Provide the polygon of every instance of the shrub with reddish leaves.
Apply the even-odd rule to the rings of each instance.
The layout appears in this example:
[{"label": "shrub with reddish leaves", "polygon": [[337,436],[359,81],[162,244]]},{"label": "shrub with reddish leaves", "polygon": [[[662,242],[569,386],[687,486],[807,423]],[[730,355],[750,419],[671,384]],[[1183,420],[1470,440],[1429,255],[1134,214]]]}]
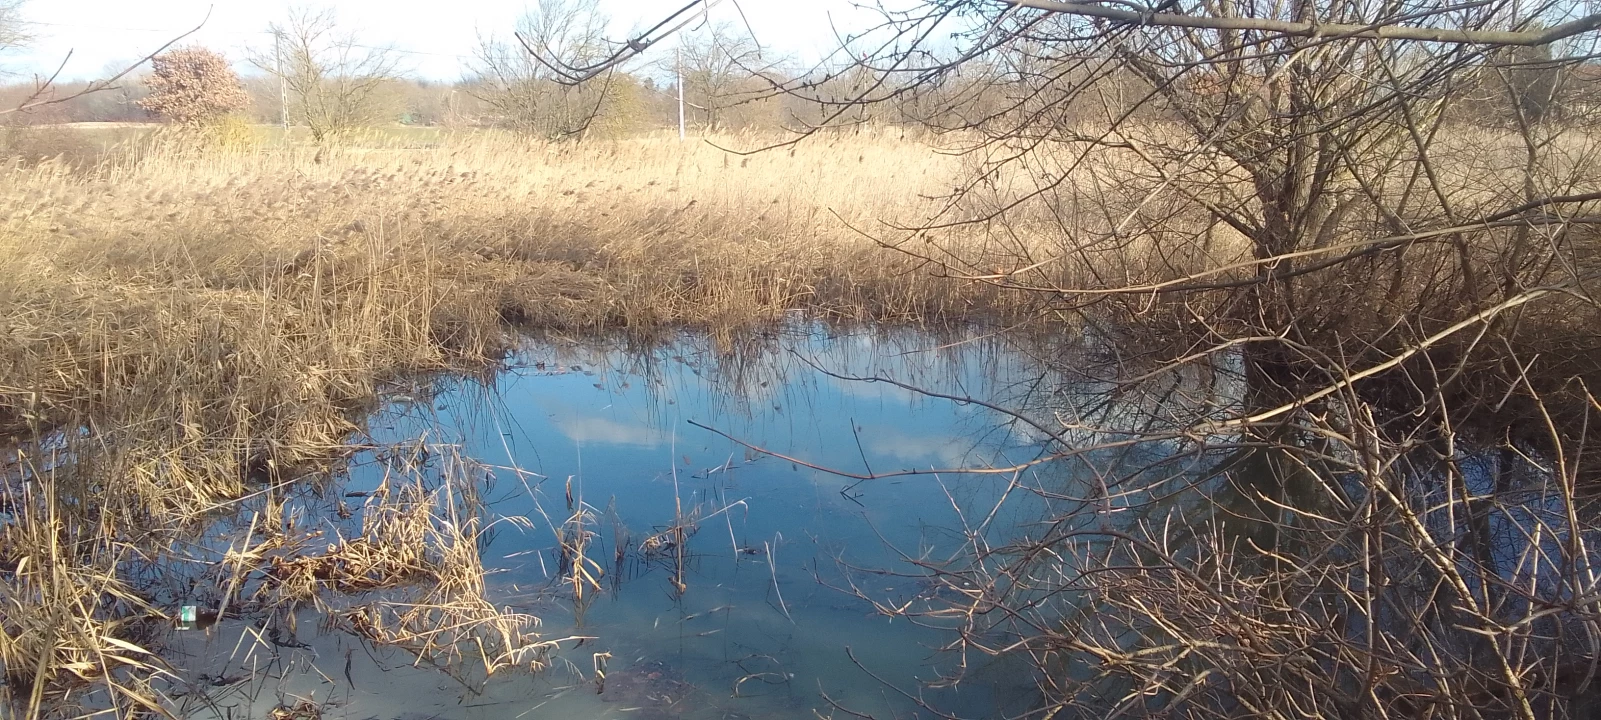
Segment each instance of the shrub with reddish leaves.
[{"label": "shrub with reddish leaves", "polygon": [[173,50],[153,58],[153,74],[146,81],[152,92],[138,103],[144,110],[169,121],[186,125],[207,123],[243,108],[248,104],[248,97],[239,78],[222,55],[207,49],[195,47]]}]

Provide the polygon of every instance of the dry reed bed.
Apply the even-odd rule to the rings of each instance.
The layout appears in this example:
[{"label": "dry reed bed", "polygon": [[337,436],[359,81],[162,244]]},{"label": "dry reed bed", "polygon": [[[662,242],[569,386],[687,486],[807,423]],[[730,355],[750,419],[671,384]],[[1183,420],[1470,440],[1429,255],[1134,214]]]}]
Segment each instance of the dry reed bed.
[{"label": "dry reed bed", "polygon": [[[718,329],[775,322],[797,309],[827,319],[927,322],[1026,317],[1056,296],[1003,290],[985,282],[938,280],[919,254],[950,265],[956,274],[1007,275],[1002,282],[1049,287],[1108,287],[1165,280],[1240,261],[1250,248],[1182,195],[1159,192],[1165,179],[1141,174],[1139,162],[1111,155],[1067,172],[1063,157],[1039,150],[1024,170],[989,174],[953,209],[942,198],[982,166],[982,156],[944,154],[886,131],[814,137],[797,146],[744,157],[662,136],[575,145],[528,144],[488,133],[454,138],[436,150],[344,147],[317,164],[309,150],[192,152],[157,142],[112,158],[91,174],[50,163],[0,173],[0,424],[15,446],[66,428],[71,462],[52,464],[35,448],[5,468],[4,500],[23,511],[0,543],[0,654],[12,693],[38,712],[45,697],[89,681],[128,689],[115,700],[124,710],[153,700],[141,683],[160,663],[122,647],[146,639],[133,619],[160,616],[118,573],[131,556],[239,508],[233,500],[324,472],[344,451],[385,381],[416,372],[490,367],[527,327],[571,332],[689,325]],[[344,578],[362,587],[465,563],[473,531],[426,511],[405,533],[376,529],[322,554],[280,556],[279,597],[304,603],[353,561],[378,575]],[[496,658],[542,659],[525,619],[498,616],[470,574],[451,576],[421,615],[345,614],[371,636],[449,654],[426,626],[466,612],[496,637]],[[1002,221],[919,231],[885,223],[980,217],[1042,186],[1048,191]],[[1501,195],[1495,173],[1473,170],[1482,194]],[[770,138],[719,138],[729,147],[757,148]],[[420,539],[430,550],[425,563],[398,538]],[[874,238],[905,244],[906,253],[886,251]],[[21,484],[23,474],[50,482]]]},{"label": "dry reed bed", "polygon": [[[228,412],[243,422],[268,410],[291,412],[326,397],[336,404],[372,396],[369,371],[430,369],[493,358],[506,344],[502,324],[578,330],[605,326],[722,325],[772,321],[797,308],[840,319],[920,320],[962,316],[1007,302],[1002,296],[928,280],[912,261],[884,251],[848,226],[919,212],[919,192],[940,188],[954,171],[951,161],[914,144],[855,135],[778,153],[739,158],[704,145],[649,139],[590,146],[519,146],[491,136],[432,151],[344,150],[322,165],[296,154],[147,152],[91,178],[49,164],[0,176],[0,273],[0,314],[9,342],[0,357],[0,392],[11,424],[69,406],[97,419],[116,420],[119,412],[148,418],[174,387],[193,387],[208,412],[219,402],[244,403]],[[337,425],[294,444],[315,446],[345,431]],[[198,408],[174,408],[180,420]]]},{"label": "dry reed bed", "polygon": [[[569,330],[690,324],[721,327],[772,322],[799,308],[827,318],[916,321],[1013,310],[1002,296],[926,279],[911,259],[886,252],[846,225],[920,209],[919,189],[939,189],[953,169],[949,160],[913,143],[862,134],[747,159],[659,138],[585,146],[524,145],[485,135],[427,151],[347,148],[316,164],[309,155],[143,149],[86,174],[50,162],[0,175],[0,424],[19,451],[6,462],[0,494],[12,517],[0,544],[0,654],[7,690],[27,716],[115,706],[119,714],[163,704],[149,680],[162,672],[159,657],[144,652],[163,610],[123,576],[132,561],[147,566],[178,539],[244,507],[236,501],[319,475],[343,454],[384,381],[417,372],[488,367],[512,345],[519,327]],[[358,537],[324,554],[280,556],[282,597],[304,603],[308,588],[360,590],[459,565],[473,547],[471,528],[443,522],[430,510],[425,530]],[[371,637],[447,655],[458,641],[498,647],[484,662],[538,663],[543,647],[523,619],[499,614],[469,573],[449,575],[417,613],[352,612],[346,621]],[[329,574],[360,559],[369,573],[340,587]],[[84,704],[52,704],[84,686],[109,690]],[[421,539],[431,560],[420,565],[398,538]],[[470,618],[490,634],[436,633],[434,628],[463,627]],[[41,437],[63,446],[46,452]]]}]

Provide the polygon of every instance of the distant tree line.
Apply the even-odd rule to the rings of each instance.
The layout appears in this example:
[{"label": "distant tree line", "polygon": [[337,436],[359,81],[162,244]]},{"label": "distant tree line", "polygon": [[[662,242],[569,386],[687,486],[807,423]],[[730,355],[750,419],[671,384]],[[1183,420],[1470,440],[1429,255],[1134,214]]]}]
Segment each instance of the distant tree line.
[{"label": "distant tree line", "polygon": [[[369,43],[342,25],[332,10],[291,10],[283,21],[270,25],[271,41],[246,49],[240,77],[216,50],[188,47],[171,51],[146,72],[112,88],[13,116],[7,123],[30,125],[87,122],[191,122],[193,113],[229,112],[250,123],[304,126],[317,141],[360,127],[395,125],[501,128],[532,136],[564,140],[672,128],[679,124],[679,81],[683,84],[683,121],[694,133],[770,129],[804,130],[821,125],[904,125],[956,129],[1018,109],[1054,71],[1024,44],[955,65],[939,78],[906,79],[888,76],[855,59],[798,70],[796,64],[765,49],[740,26],[710,21],[678,35],[676,47],[652,47],[646,61],[627,64],[590,83],[562,83],[549,62],[576,67],[600,61],[617,43],[605,35],[610,22],[593,0],[537,0],[513,26],[514,32],[482,36],[456,82],[407,77],[399,50]],[[1601,106],[1601,65],[1586,61],[1556,61],[1537,49],[1519,48],[1502,52],[1502,72],[1485,74],[1481,102],[1457,105],[1458,121],[1505,126],[1521,116],[1577,117]],[[1123,113],[1153,121],[1159,113],[1142,100],[1153,92],[1146,79],[1129,72],[1085,73],[1086,91],[1053,112],[1053,123],[1073,123]],[[13,106],[37,90],[31,82],[0,85],[0,107]],[[1205,73],[1186,79],[1188,92],[1209,93]],[[51,92],[69,97],[89,83],[58,83]],[[192,96],[202,85],[221,95],[208,100]],[[188,67],[188,80],[173,80],[172,67]],[[14,11],[18,0],[0,1],[0,14]],[[0,45],[15,45],[26,37],[0,37]],[[192,95],[174,107],[173,92]],[[209,102],[215,107],[203,110],[183,105]]]}]

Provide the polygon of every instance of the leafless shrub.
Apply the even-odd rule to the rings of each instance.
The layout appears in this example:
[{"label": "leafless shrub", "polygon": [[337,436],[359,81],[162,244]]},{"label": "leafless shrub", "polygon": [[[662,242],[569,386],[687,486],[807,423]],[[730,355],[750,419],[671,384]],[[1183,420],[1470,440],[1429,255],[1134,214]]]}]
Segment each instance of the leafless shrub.
[{"label": "leafless shrub", "polygon": [[[688,119],[713,132],[729,127],[745,127],[764,124],[757,120],[763,115],[773,115],[779,103],[769,97],[771,63],[764,60],[761,48],[752,37],[729,23],[711,23],[683,36],[682,51],[669,58],[664,55],[660,64],[675,74],[684,87],[685,102],[692,116]],[[780,119],[772,116],[765,125],[777,128]]]},{"label": "leafless shrub", "polygon": [[251,62],[263,71],[281,79],[290,95],[293,118],[308,128],[316,142],[320,143],[376,121],[385,112],[380,91],[397,76],[398,59],[389,48],[364,45],[356,34],[342,28],[333,9],[313,10],[306,8],[294,8],[283,23],[270,26],[275,45],[253,52]]},{"label": "leafless shrub", "polygon": [[[1059,403],[1016,413],[1053,437],[1053,462],[1082,487],[1035,489],[1052,507],[1039,531],[967,527],[968,549],[946,564],[921,563],[948,591],[923,608],[880,602],[882,611],[961,623],[955,653],[1027,656],[1038,674],[1042,713],[1075,716],[1290,717],[1584,717],[1594,708],[1597,621],[1589,544],[1601,528],[1589,500],[1599,364],[1593,361],[1601,310],[1594,298],[1596,201],[1595,147],[1562,112],[1585,107],[1557,71],[1591,57],[1601,16],[1577,17],[1569,4],[1400,7],[1373,2],[1166,4],[1128,8],[1046,1],[936,0],[886,12],[885,24],[785,90],[823,108],[812,128],[859,123],[871,108],[913,105],[971,159],[971,173],[935,215],[882,233],[880,242],[963,279],[1044,298],[1051,309],[1092,323],[1116,360],[1094,376],[1116,388],[1095,411]],[[1493,86],[1504,122],[1463,124]],[[984,250],[938,239],[953,228],[979,228]],[[1180,380],[1199,365],[1230,383],[1192,388]],[[985,92],[964,92],[960,80],[973,67]],[[857,77],[842,97],[839,78]]]},{"label": "leafless shrub", "polygon": [[[623,121],[634,79],[620,73],[610,73],[590,84],[576,86],[559,82],[557,77],[519,43],[491,37],[482,38],[475,53],[474,78],[467,91],[489,107],[494,124],[520,133],[546,138],[582,137],[596,125]],[[580,66],[594,62],[609,52],[604,36],[609,19],[594,0],[540,0],[518,21],[517,36],[564,62]]]}]

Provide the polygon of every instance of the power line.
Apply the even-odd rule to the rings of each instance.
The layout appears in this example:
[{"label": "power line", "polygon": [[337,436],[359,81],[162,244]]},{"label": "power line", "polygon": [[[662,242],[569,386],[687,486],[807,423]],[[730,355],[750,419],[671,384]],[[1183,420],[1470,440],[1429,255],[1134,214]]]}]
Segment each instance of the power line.
[{"label": "power line", "polygon": [[[25,24],[56,27],[124,32],[142,32],[179,34],[182,30],[149,28],[125,27],[77,23],[63,23],[40,21],[19,21]],[[445,57],[467,60],[476,59],[471,55],[406,49],[393,47],[375,46],[360,44],[354,44],[350,46],[364,49],[400,53],[400,54]],[[218,30],[208,29],[203,32],[237,35],[250,35],[273,36],[272,31]]]},{"label": "power line", "polygon": [[[168,28],[164,29],[111,26],[81,23],[62,23],[54,22],[21,20],[20,23],[32,25],[125,32],[140,32],[167,33],[175,35],[182,33],[182,29]],[[270,34],[269,31],[219,30],[206,29],[205,32],[245,35]]]},{"label": "power line", "polygon": [[374,50],[400,53],[403,54],[422,55],[444,57],[451,57],[466,60],[472,60],[477,58],[475,56],[458,54],[411,50],[391,47],[375,46],[356,44],[352,44],[351,47]]}]

